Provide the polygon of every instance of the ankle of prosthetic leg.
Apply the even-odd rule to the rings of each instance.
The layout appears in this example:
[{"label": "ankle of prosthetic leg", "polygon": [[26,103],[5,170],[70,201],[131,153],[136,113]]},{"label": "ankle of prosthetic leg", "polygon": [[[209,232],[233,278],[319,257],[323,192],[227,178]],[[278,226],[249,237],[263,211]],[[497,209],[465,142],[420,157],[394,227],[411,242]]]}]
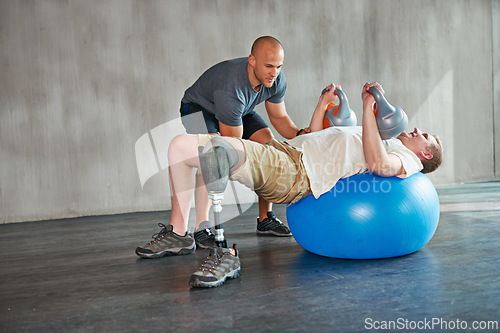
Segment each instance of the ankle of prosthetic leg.
[{"label": "ankle of prosthetic leg", "polygon": [[239,156],[237,150],[223,139],[219,137],[214,137],[203,147],[199,147],[199,155],[201,172],[209,198],[212,202],[212,206],[214,214],[215,226],[215,240],[218,247],[227,247],[227,243],[224,238],[223,231],[221,224],[221,215],[223,194],[226,188],[230,172],[239,164]]}]

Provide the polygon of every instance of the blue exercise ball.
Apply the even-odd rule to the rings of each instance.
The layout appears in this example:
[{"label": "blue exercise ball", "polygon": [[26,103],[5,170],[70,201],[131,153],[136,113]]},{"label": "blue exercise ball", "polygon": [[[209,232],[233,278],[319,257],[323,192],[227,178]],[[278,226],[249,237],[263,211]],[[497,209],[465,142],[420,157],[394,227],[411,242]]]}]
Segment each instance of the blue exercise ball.
[{"label": "blue exercise ball", "polygon": [[315,199],[312,194],[297,202],[288,206],[286,212],[289,227],[296,241],[307,251],[324,256],[349,259],[369,259],[395,257],[412,253],[424,247],[433,236],[437,228],[440,214],[438,194],[431,181],[420,172],[404,179],[393,177],[386,178],[366,173],[342,179],[328,192]]}]

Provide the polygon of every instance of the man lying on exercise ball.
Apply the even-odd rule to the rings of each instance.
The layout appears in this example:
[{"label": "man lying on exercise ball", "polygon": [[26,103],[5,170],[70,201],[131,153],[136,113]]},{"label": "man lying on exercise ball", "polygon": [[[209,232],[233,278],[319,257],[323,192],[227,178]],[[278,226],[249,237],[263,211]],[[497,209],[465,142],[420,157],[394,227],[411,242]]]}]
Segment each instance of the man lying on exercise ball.
[{"label": "man lying on exercise ball", "polygon": [[[373,110],[375,99],[368,91],[371,87],[376,87],[384,94],[381,84],[375,83],[365,83],[362,92],[363,108],[362,127],[331,127],[323,130],[323,121],[328,104],[335,99],[334,90],[342,87],[332,84],[328,86],[320,97],[309,126],[311,132],[283,142],[272,140],[265,144],[234,138],[205,135],[195,135],[185,134],[175,137],[169,147],[168,156],[172,195],[172,206],[171,221],[153,241],[136,249],[137,255],[146,258],[175,254],[189,254],[195,249],[195,242],[187,232],[189,212],[195,184],[192,172],[193,168],[200,168],[199,150],[207,154],[219,147],[223,147],[227,157],[230,179],[237,181],[252,189],[261,197],[273,203],[293,203],[312,193],[316,197],[330,190],[340,178],[344,178],[360,173],[371,172],[384,177],[396,176],[404,178],[420,171],[425,173],[434,171],[442,162],[442,148],[439,139],[416,128],[412,132],[399,134],[396,138],[382,141]],[[222,284],[228,277],[233,278],[239,276],[240,264],[238,255],[234,248],[217,248],[193,275],[190,284],[199,287],[209,287]],[[158,254],[156,247],[159,242],[168,244],[168,249]]]}]

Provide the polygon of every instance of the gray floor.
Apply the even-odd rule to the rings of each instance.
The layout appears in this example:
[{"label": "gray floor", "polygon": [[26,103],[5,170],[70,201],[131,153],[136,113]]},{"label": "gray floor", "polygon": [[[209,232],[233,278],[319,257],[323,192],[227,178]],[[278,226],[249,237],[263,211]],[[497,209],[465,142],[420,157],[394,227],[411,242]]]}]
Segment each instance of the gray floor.
[{"label": "gray floor", "polygon": [[[415,325],[424,325],[425,331],[458,331],[457,325],[489,325],[487,332],[500,332],[492,321],[500,321],[500,248],[500,182],[440,187],[441,215],[439,227],[432,241],[420,251],[404,257],[380,260],[342,260],[318,256],[305,251],[291,238],[259,237],[255,236],[255,218],[257,207],[253,207],[242,216],[225,224],[227,240],[238,244],[242,261],[242,276],[216,289],[191,289],[188,284],[189,277],[207,254],[201,250],[192,255],[141,261],[134,253],[135,247],[144,243],[158,230],[156,223],[167,221],[169,212],[128,214],[28,223],[0,225],[0,332],[212,332],[229,329],[246,332],[359,332],[391,323],[415,332]],[[275,206],[277,216],[285,218],[285,206]]]}]

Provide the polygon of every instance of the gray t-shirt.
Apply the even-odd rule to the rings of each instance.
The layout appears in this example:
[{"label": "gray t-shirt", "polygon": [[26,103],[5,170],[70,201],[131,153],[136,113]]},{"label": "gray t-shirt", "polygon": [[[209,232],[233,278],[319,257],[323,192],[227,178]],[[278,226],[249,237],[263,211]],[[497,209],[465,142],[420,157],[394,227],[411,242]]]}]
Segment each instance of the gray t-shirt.
[{"label": "gray t-shirt", "polygon": [[228,126],[238,126],[242,125],[242,116],[253,111],[255,106],[266,100],[272,103],[282,103],[286,89],[286,82],[284,74],[280,72],[272,87],[268,88],[262,85],[258,92],[254,90],[249,80],[247,68],[248,64],[248,58],[238,58],[219,63],[205,71],[193,85],[185,91],[184,97],[182,99],[182,103],[195,103],[214,115],[217,120]]}]

